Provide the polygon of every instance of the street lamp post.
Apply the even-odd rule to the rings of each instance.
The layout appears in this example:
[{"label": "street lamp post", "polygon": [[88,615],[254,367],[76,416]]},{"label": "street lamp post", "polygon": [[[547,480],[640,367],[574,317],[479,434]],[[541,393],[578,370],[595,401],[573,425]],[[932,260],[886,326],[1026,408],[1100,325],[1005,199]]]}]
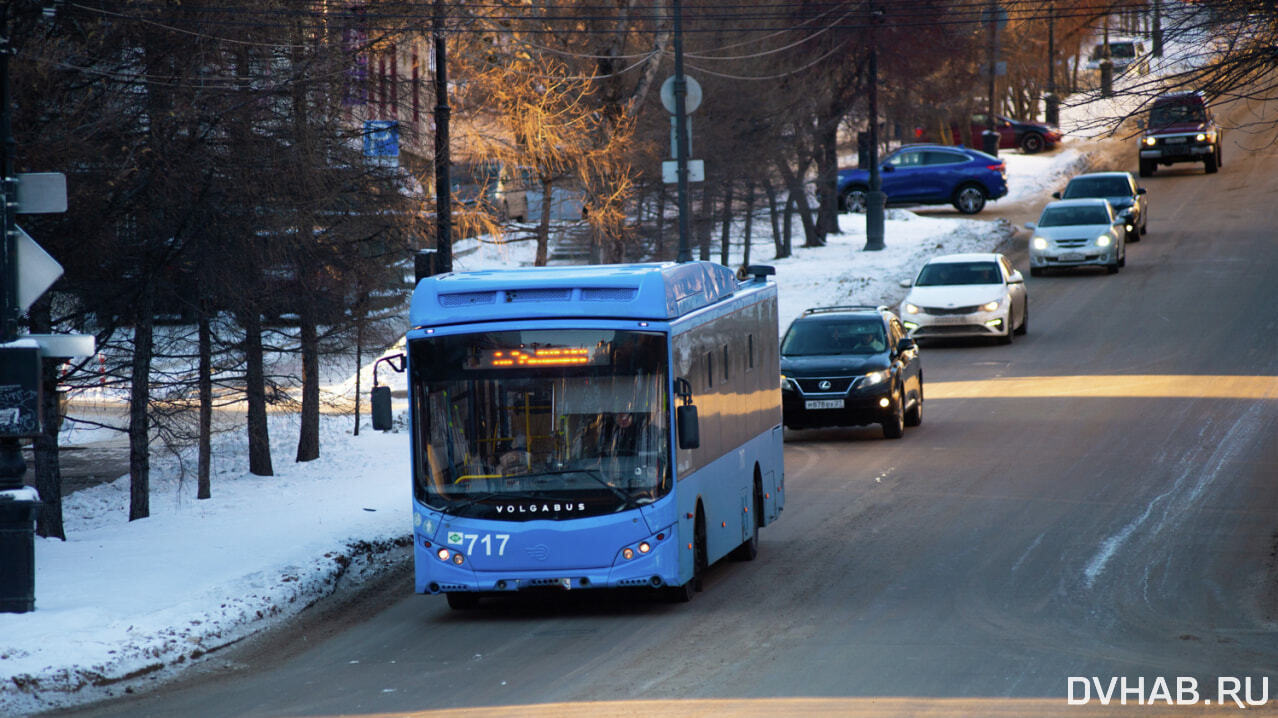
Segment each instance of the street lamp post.
[{"label": "street lamp post", "polygon": [[1054,38],[1055,2],[1049,2],[1048,29],[1047,76],[1046,91],[1044,99],[1045,107],[1045,119],[1048,124],[1059,125],[1059,100],[1057,93],[1054,68],[1055,64],[1055,45]]},{"label": "street lamp post", "polygon": [[866,243],[862,251],[880,251],[884,249],[884,209],[886,197],[882,190],[878,151],[879,140],[878,133],[878,63],[877,40],[875,29],[881,11],[877,9],[871,0],[870,9],[869,108],[869,145],[868,150],[869,176],[869,189],[867,193],[866,216]]}]

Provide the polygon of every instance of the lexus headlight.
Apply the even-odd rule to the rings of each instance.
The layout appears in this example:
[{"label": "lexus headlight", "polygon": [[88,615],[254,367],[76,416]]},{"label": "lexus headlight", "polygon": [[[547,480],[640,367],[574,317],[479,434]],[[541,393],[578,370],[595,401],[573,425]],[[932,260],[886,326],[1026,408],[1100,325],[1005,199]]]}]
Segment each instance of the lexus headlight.
[{"label": "lexus headlight", "polygon": [[994,300],[981,305],[981,310],[988,312],[992,312],[998,310],[1001,305],[1002,300]]},{"label": "lexus headlight", "polygon": [[1108,247],[1112,241],[1111,237],[1107,234],[1097,237],[1096,242],[1097,247]]},{"label": "lexus headlight", "polygon": [[1035,249],[1040,250],[1044,250],[1049,247],[1049,243],[1046,238],[1039,236],[1034,236],[1031,241],[1031,246]]},{"label": "lexus headlight", "polygon": [[915,305],[907,302],[904,306],[906,313],[911,314],[916,314],[920,312],[920,308]]},{"label": "lexus headlight", "polygon": [[1157,141],[1155,137],[1149,136],[1150,137],[1145,137],[1142,141],[1144,145],[1152,147],[1156,145]]},{"label": "lexus headlight", "polygon": [[793,390],[794,386],[790,379],[786,375],[782,374],[780,377],[780,388],[783,390]]},{"label": "lexus headlight", "polygon": [[872,386],[884,382],[887,378],[889,374],[885,371],[875,371],[865,375],[863,382],[861,384],[862,387]]}]

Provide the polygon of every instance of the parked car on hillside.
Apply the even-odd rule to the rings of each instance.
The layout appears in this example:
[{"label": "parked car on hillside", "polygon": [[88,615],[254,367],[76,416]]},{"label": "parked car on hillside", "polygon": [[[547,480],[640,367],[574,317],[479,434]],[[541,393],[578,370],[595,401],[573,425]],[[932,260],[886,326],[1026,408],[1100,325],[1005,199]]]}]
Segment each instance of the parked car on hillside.
[{"label": "parked car on hillside", "polygon": [[1026,223],[1025,227],[1033,233],[1029,246],[1031,275],[1038,276],[1047,268],[1092,266],[1104,267],[1110,274],[1117,273],[1125,264],[1126,233],[1123,221],[1105,198],[1059,199],[1045,206],[1037,223]]},{"label": "parked car on hillside", "polygon": [[[1150,68],[1149,61],[1149,55],[1143,40],[1136,38],[1113,38],[1108,43],[1111,66],[1116,74],[1129,70],[1141,75],[1148,74]],[[1086,65],[1087,70],[1099,70],[1105,51],[1106,43],[1100,43],[1093,47]]]},{"label": "parked car on hillside", "polygon": [[897,315],[883,307],[856,306],[834,306],[809,309],[791,323],[779,345],[784,425],[795,429],[880,423],[885,438],[902,438],[905,426],[918,426],[922,423],[923,377],[917,344],[908,337]]},{"label": "parked car on hillside", "polygon": [[1107,199],[1117,213],[1124,221],[1127,241],[1136,242],[1147,232],[1148,209],[1147,190],[1143,187],[1138,186],[1135,179],[1130,172],[1116,171],[1114,172],[1098,172],[1079,175],[1070,180],[1063,192],[1055,192],[1052,196],[1057,199],[1100,198]]},{"label": "parked car on hillside", "polygon": [[1026,334],[1028,325],[1028,293],[1022,276],[1002,253],[968,253],[933,257],[922,268],[914,280],[903,280],[900,285],[911,289],[900,306],[903,324],[911,336],[919,340],[934,338],[969,337],[994,337],[1004,344],[1012,342],[1014,334]]},{"label": "parked car on hillside", "polygon": [[[1022,153],[1031,154],[1056,147],[1061,141],[1063,136],[1058,127],[1046,123],[1018,120],[995,114],[994,129],[999,135],[998,149],[1019,149]],[[978,148],[984,148],[983,134],[989,129],[988,114],[972,114],[966,126],[952,124],[949,129],[949,141],[954,144]],[[933,142],[940,141],[924,128],[920,127],[915,130],[916,141]]]},{"label": "parked car on hillside", "polygon": [[[939,204],[952,204],[963,214],[975,214],[983,209],[987,201],[1007,195],[1006,164],[998,158],[974,149],[932,144],[914,144],[901,147],[884,157],[880,170],[882,187],[888,206]],[[842,211],[865,212],[869,187],[869,171],[857,168],[839,169],[837,186]]]},{"label": "parked car on hillside", "polygon": [[[1017,149],[1026,154],[1031,154],[1056,147],[1062,141],[1062,134],[1057,127],[1044,123],[1018,120],[999,115],[994,115],[994,128],[999,134],[999,149]],[[968,140],[972,147],[983,147],[983,133],[989,128],[988,114],[976,114],[971,117]]]},{"label": "parked car on hillside", "polygon": [[1142,178],[1152,175],[1158,165],[1168,165],[1180,162],[1202,162],[1206,174],[1215,173],[1223,164],[1221,130],[1214,120],[1210,106],[1202,92],[1176,92],[1161,95],[1151,104],[1139,150],[1139,173]]}]

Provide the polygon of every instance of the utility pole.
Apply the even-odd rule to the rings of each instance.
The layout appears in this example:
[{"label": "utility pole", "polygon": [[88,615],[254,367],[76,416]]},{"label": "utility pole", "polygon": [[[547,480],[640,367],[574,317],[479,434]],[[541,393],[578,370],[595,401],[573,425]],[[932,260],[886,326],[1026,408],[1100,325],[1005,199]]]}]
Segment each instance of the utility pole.
[{"label": "utility pole", "polygon": [[1163,57],[1163,36],[1161,24],[1161,0],[1154,0],[1151,33],[1151,54],[1155,57]]},{"label": "utility pole", "polygon": [[1101,95],[1105,97],[1109,97],[1113,95],[1113,66],[1110,53],[1109,34],[1109,15],[1105,14],[1103,22],[1103,34],[1102,57],[1099,64]]},{"label": "utility pole", "polygon": [[998,25],[1000,17],[997,0],[990,0],[986,13],[988,14],[989,28],[988,89],[987,126],[982,138],[982,150],[989,154],[997,156],[999,140],[995,122],[996,106],[996,82],[998,47]]},{"label": "utility pole", "polygon": [[444,9],[443,0],[434,0],[432,24],[432,33],[436,60],[435,83],[436,92],[434,161],[435,165],[437,222],[436,253],[434,259],[433,273],[452,272],[451,227],[451,195],[449,133],[450,108],[448,103],[446,43],[444,29]]},{"label": "utility pole", "polygon": [[674,56],[674,76],[673,91],[675,103],[675,130],[677,175],[678,229],[678,248],[677,261],[681,263],[692,261],[689,237],[688,161],[689,147],[686,106],[687,84],[683,69],[683,58],[681,8],[681,0],[672,0]]},{"label": "utility pole", "polygon": [[19,309],[17,282],[17,236],[13,209],[15,194],[13,167],[13,156],[16,145],[11,129],[11,107],[9,72],[9,58],[12,51],[8,14],[10,2],[0,3],[0,174],[0,226],[3,232],[3,251],[0,255],[0,276],[3,280],[3,285],[0,289],[0,344],[12,341],[16,338]]},{"label": "utility pole", "polygon": [[871,0],[870,5],[870,18],[869,99],[869,145],[868,150],[869,176],[869,189],[867,193],[866,216],[866,243],[862,251],[880,251],[884,249],[885,222],[884,209],[886,197],[882,190],[878,151],[879,140],[878,133],[878,59],[876,26],[881,12]]},{"label": "utility pole", "polygon": [[1054,68],[1056,55],[1054,38],[1055,12],[1055,0],[1049,0],[1047,67],[1047,76],[1046,91],[1044,99],[1045,107],[1045,121],[1051,125],[1059,125],[1059,100],[1057,93]]}]

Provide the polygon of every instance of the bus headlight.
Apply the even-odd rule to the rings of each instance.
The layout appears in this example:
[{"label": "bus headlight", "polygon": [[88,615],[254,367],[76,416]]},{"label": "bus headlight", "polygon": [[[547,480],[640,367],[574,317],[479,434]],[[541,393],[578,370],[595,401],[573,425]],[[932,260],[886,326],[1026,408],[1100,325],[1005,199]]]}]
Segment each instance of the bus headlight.
[{"label": "bus headlight", "polygon": [[456,565],[460,565],[464,562],[464,558],[463,554],[459,553],[455,553],[452,558],[452,562]]},{"label": "bus headlight", "polygon": [[623,559],[630,560],[634,558],[635,554],[634,550],[628,547],[623,549],[622,553]]},{"label": "bus headlight", "polygon": [[437,556],[440,560],[446,562],[450,560],[451,553],[448,549],[440,547],[437,552]]},{"label": "bus headlight", "polygon": [[645,541],[639,544],[638,547],[639,552],[643,554],[650,552],[651,548],[650,544]]}]

